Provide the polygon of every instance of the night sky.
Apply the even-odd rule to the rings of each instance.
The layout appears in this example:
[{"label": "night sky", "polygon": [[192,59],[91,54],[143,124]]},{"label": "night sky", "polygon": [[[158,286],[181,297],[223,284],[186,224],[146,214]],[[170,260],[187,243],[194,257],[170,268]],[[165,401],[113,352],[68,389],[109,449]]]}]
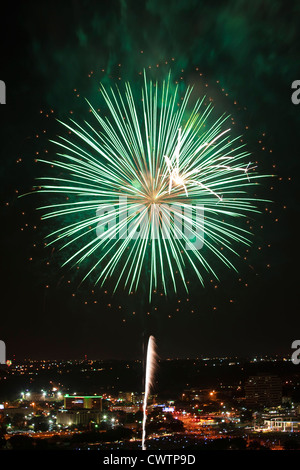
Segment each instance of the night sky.
[{"label": "night sky", "polygon": [[[0,106],[1,152],[1,309],[0,338],[6,342],[8,358],[83,358],[86,353],[89,358],[141,359],[145,339],[150,333],[156,336],[160,358],[191,357],[227,355],[290,354],[292,341],[299,338],[299,235],[299,151],[300,105],[293,105],[291,99],[291,83],[300,78],[299,62],[300,54],[299,2],[270,0],[208,1],[193,0],[101,1],[26,2],[1,12],[1,47],[0,79],[6,82],[7,104]],[[36,207],[40,205],[35,196],[17,197],[31,190],[36,178],[45,173],[45,168],[34,160],[40,156],[54,158],[55,148],[49,141],[62,131],[57,119],[88,118],[85,98],[96,100],[100,81],[138,81],[143,68],[162,79],[171,70],[174,77],[186,84],[194,83],[198,94],[212,97],[214,105],[221,112],[232,113],[238,130],[243,133],[248,148],[258,163],[260,173],[275,175],[261,182],[259,196],[274,202],[261,205],[262,214],[251,220],[255,240],[248,252],[240,247],[241,258],[235,261],[239,274],[219,266],[220,283],[207,275],[205,289],[190,278],[191,289],[189,295],[180,292],[167,298],[157,293],[151,306],[146,305],[140,295],[111,294],[111,284],[102,289],[88,282],[80,287],[78,275],[60,267],[61,258],[56,250],[44,246],[44,237],[53,227],[41,219]]]}]

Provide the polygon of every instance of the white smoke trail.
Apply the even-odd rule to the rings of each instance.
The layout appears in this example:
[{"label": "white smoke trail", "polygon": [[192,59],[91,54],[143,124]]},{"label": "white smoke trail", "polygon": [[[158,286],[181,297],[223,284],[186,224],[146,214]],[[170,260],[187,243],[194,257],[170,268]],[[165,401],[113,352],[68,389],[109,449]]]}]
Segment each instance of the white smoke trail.
[{"label": "white smoke trail", "polygon": [[145,386],[144,398],[143,409],[143,420],[142,443],[142,450],[146,450],[145,442],[146,432],[146,423],[147,413],[146,415],[147,407],[147,401],[150,390],[153,384],[154,374],[156,366],[156,356],[157,358],[155,340],[153,336],[150,336],[148,342],[147,354],[146,363]]}]

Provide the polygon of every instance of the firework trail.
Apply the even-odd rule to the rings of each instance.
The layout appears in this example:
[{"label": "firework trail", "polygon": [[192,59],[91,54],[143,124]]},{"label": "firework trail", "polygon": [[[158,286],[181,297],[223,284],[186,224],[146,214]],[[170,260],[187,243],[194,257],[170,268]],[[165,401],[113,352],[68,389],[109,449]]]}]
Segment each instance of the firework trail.
[{"label": "firework trail", "polygon": [[143,413],[142,436],[142,450],[146,450],[145,440],[146,434],[147,405],[147,402],[150,390],[153,385],[154,376],[156,365],[156,356],[157,358],[155,340],[153,336],[150,336],[148,342],[146,361],[145,385],[144,399],[143,406]]}]

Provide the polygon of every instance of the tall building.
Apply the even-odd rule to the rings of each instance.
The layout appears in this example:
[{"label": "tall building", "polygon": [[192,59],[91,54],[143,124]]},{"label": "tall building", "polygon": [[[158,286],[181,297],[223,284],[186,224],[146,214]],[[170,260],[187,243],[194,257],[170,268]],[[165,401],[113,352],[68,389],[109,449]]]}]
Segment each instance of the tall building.
[{"label": "tall building", "polygon": [[267,375],[261,375],[253,376],[249,377],[245,385],[245,400],[247,405],[264,406],[277,406],[281,405],[282,401],[282,384],[281,380],[278,376],[265,374]]},{"label": "tall building", "polygon": [[72,410],[85,409],[102,411],[102,396],[95,396],[97,395],[89,396],[79,396],[75,395],[71,396],[67,394],[67,395],[64,396],[64,409],[68,410]]}]

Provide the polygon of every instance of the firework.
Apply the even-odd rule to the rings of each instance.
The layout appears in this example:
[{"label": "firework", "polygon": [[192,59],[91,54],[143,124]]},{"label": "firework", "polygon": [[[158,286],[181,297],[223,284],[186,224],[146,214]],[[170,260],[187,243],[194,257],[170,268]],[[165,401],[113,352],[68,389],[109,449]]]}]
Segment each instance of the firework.
[{"label": "firework", "polygon": [[156,364],[156,348],[154,336],[150,336],[148,342],[146,362],[145,384],[145,388],[143,406],[143,414],[142,437],[142,450],[146,450],[145,440],[146,436],[146,430],[147,408],[147,402],[150,390],[153,385],[154,376]]},{"label": "firework", "polygon": [[212,120],[213,105],[205,105],[205,98],[199,99],[190,107],[190,99],[193,88],[189,86],[180,101],[178,87],[172,86],[170,74],[160,85],[144,77],[144,83],[138,100],[128,82],[124,89],[100,87],[100,91],[107,113],[98,112],[89,102],[90,110],[95,119],[94,125],[85,121],[82,125],[74,120],[60,123],[68,130],[68,137],[61,136],[54,142],[60,149],[54,161],[39,160],[54,167],[60,173],[41,178],[36,189],[56,198],[54,203],[41,207],[44,219],[54,219],[59,226],[47,236],[48,245],[57,244],[66,254],[63,265],[83,266],[85,270],[83,278],[93,277],[95,283],[102,284],[113,276],[115,290],[121,285],[130,292],[137,290],[142,278],[147,285],[150,299],[153,290],[162,288],[165,293],[177,290],[180,282],[188,290],[186,274],[190,267],[203,285],[205,271],[218,277],[209,259],[214,257],[230,268],[236,269],[231,259],[236,252],[235,244],[250,245],[252,234],[244,228],[238,227],[237,219],[259,211],[256,207],[257,199],[251,198],[247,191],[259,178],[249,160],[249,155],[239,136],[230,138],[230,130],[226,124],[228,115]]}]

